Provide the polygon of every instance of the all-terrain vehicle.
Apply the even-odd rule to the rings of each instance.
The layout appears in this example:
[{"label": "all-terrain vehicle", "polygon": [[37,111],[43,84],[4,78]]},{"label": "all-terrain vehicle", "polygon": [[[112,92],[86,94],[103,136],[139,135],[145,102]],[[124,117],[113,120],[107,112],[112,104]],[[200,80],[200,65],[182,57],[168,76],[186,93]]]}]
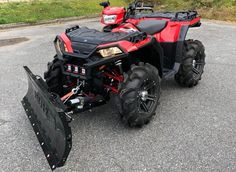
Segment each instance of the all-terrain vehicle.
[{"label": "all-terrain vehicle", "polygon": [[[153,6],[137,1],[133,1],[126,10],[124,7],[110,7],[110,2],[104,2],[100,4],[104,7],[102,14],[102,22],[105,26],[102,31],[76,26],[66,29],[65,33],[58,35],[54,42],[56,54],[52,62],[48,62],[48,69],[45,73],[44,80],[30,71],[28,67],[24,67],[28,77],[28,93],[23,99],[22,103],[51,168],[53,170],[57,167],[63,166],[69,154],[72,144],[72,138],[70,124],[72,114],[90,109],[96,106],[104,104],[109,101],[111,93],[116,95],[116,102],[120,116],[123,122],[131,127],[141,127],[149,122],[155,114],[160,96],[160,85],[161,79],[175,77],[175,79],[181,86],[192,87],[197,85],[202,76],[205,63],[205,57],[204,46],[200,41],[194,40],[185,40],[188,29],[192,27],[198,27],[201,25],[200,18],[196,11],[155,13],[153,11]],[[152,13],[142,13],[142,11],[149,11]]]}]

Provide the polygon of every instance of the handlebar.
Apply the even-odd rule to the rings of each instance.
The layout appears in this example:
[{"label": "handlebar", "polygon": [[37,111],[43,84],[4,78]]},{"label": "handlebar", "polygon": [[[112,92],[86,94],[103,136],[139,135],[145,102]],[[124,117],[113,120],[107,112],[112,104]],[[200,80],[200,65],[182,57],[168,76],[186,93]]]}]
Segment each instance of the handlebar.
[{"label": "handlebar", "polygon": [[[135,14],[135,11],[149,11],[154,12],[153,7],[154,9],[154,5],[149,3],[147,4],[146,5],[143,1],[139,0],[135,0],[131,3],[130,3],[127,9],[127,12],[125,18],[130,18],[128,17]],[[110,4],[109,0],[102,2],[98,5],[105,7],[104,8],[111,6],[110,5]]]},{"label": "handlebar", "polygon": [[105,8],[109,6],[110,6],[110,4],[109,0],[104,2],[99,3],[99,5],[104,7]]},{"label": "handlebar", "polygon": [[134,0],[133,2],[129,4],[126,16],[126,18],[129,18],[130,15],[134,15],[135,13],[135,11],[149,11],[154,12],[153,7],[154,9],[154,4],[146,4],[143,2],[139,0]]},{"label": "handlebar", "polygon": [[149,10],[153,11],[154,5],[152,4],[146,4],[143,2],[138,0],[134,0],[131,4],[130,2],[128,9],[131,11],[139,10],[140,11],[145,10]]},{"label": "handlebar", "polygon": [[146,4],[142,2],[137,1],[139,2],[136,3],[136,7],[141,8],[139,7],[150,8],[154,8],[154,5],[152,4]]}]

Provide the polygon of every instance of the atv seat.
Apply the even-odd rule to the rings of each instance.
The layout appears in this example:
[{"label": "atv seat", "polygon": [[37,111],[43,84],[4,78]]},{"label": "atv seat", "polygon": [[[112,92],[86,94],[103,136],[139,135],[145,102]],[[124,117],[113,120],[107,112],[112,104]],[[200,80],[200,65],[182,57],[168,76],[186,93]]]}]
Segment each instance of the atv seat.
[{"label": "atv seat", "polygon": [[167,21],[161,20],[144,20],[140,22],[137,26],[138,29],[142,32],[146,32],[147,34],[152,35],[156,33],[161,32],[166,26],[167,25]]}]

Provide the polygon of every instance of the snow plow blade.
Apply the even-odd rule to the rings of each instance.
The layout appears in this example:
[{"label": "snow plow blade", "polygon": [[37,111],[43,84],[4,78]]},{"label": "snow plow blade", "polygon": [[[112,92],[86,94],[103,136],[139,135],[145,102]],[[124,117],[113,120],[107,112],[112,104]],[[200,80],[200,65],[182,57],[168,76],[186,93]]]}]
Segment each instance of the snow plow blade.
[{"label": "snow plow blade", "polygon": [[22,104],[29,119],[36,135],[41,146],[44,152],[46,158],[52,170],[53,170],[64,165],[71,149],[72,144],[72,140],[71,129],[69,125],[71,118],[66,114],[64,105],[61,101],[58,95],[49,92],[47,84],[43,80],[42,78],[33,74],[28,67],[24,66],[24,68],[28,77],[28,91],[26,95],[22,100]]}]

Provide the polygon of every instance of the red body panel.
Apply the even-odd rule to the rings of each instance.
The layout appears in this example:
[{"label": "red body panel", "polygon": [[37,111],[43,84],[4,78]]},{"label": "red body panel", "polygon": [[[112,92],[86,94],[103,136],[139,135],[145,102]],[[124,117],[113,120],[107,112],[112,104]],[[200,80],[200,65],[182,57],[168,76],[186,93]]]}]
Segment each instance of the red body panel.
[{"label": "red body panel", "polygon": [[125,10],[123,7],[111,7],[109,6],[105,8],[102,12],[102,16],[101,23],[105,25],[107,25],[104,21],[104,20],[103,16],[106,15],[115,15],[117,16],[116,19],[114,23],[108,23],[111,24],[119,24],[123,22],[124,16],[126,11]]},{"label": "red body panel", "polygon": [[125,23],[123,24],[122,24],[119,26],[113,29],[112,32],[129,32],[133,30],[136,30],[134,31],[138,30],[136,26],[134,24],[130,23]]},{"label": "red body panel", "polygon": [[153,35],[157,40],[159,42],[176,42],[178,41],[182,25],[183,26],[190,26],[200,21],[200,17],[198,17],[190,21],[171,21],[170,19],[160,18],[149,18],[133,19],[129,19],[128,18],[127,23],[125,23],[112,30],[112,32],[124,32],[124,27],[126,30],[130,29],[139,30],[134,26],[137,25],[140,21],[145,20],[166,20],[167,22],[167,26],[160,32]]},{"label": "red body panel", "polygon": [[[167,26],[160,32],[153,35],[157,40],[159,42],[166,42],[171,43],[176,42],[178,41],[182,26],[189,26],[194,25],[194,24],[199,22],[200,21],[200,17],[198,17],[190,21],[173,21],[169,19],[165,18],[147,18],[133,19],[129,19],[124,22],[123,22],[125,13],[126,13],[125,9],[122,7],[111,7],[109,6],[105,8],[102,13],[104,15],[117,15],[117,21],[113,24],[122,24],[111,31],[114,32],[128,32],[130,28],[130,30],[139,30],[134,26],[137,25],[140,21],[145,20],[163,20],[167,21]],[[104,22],[103,17],[102,18],[101,23],[105,24],[106,25]]]},{"label": "red body panel", "polygon": [[69,53],[73,53],[73,48],[72,50],[71,42],[65,33],[62,33],[60,36],[60,37],[64,43],[64,47],[65,46]]},{"label": "red body panel", "polygon": [[[138,50],[139,49],[147,44],[151,42],[152,37],[156,38],[157,41],[161,43],[174,43],[178,42],[180,37],[181,29],[184,26],[190,26],[200,22],[200,17],[194,18],[193,20],[183,21],[175,21],[165,18],[149,18],[129,19],[124,22],[124,16],[126,12],[124,8],[122,7],[112,7],[108,6],[103,10],[102,14],[105,15],[118,15],[114,24],[119,25],[113,29],[112,32],[132,32],[138,30],[139,30],[136,26],[140,22],[144,20],[163,20],[167,21],[166,27],[160,32],[153,35],[148,36],[145,40],[135,43],[125,40],[100,45],[96,48],[103,48],[115,46],[119,46],[125,53],[127,53]],[[60,35],[60,37],[63,41],[65,45],[65,46],[69,53],[73,53],[73,51],[70,40],[69,39],[66,35],[65,33],[64,33]],[[103,17],[101,21],[104,25]]]}]

